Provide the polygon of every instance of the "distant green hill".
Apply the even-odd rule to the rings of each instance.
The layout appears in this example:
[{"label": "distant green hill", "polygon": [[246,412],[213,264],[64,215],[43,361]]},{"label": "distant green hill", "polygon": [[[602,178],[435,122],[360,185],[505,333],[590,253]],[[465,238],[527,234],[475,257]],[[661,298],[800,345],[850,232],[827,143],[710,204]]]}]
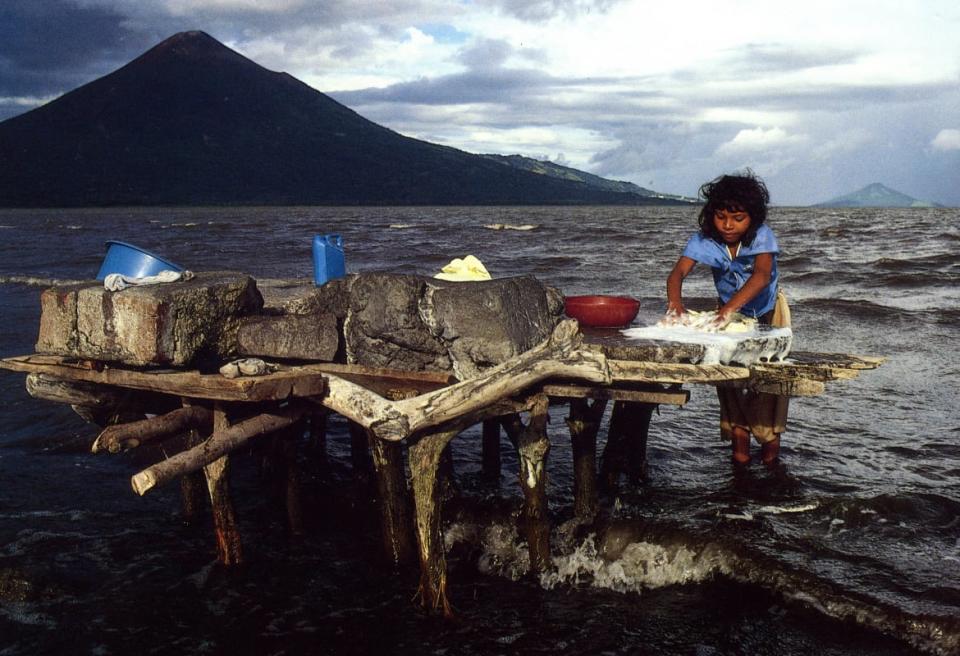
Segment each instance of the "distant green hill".
[{"label": "distant green hill", "polygon": [[831,199],[827,201],[813,205],[813,207],[939,207],[940,205],[929,201],[919,200],[890,188],[880,183],[873,183],[857,191]]},{"label": "distant green hill", "polygon": [[633,205],[677,204],[673,197],[653,195],[647,190],[609,186],[590,174],[546,175],[491,158],[407,137],[377,124],[287,74],[267,70],[202,32],[185,32],[173,36],[121,68],[33,110],[0,123],[0,207],[56,207],[138,205],[446,205],[566,204]]},{"label": "distant green hill", "polygon": [[673,201],[684,203],[698,203],[697,199],[679,195],[665,194],[641,187],[631,182],[611,180],[576,169],[549,162],[518,155],[506,155],[488,154],[483,156],[515,168],[550,177],[558,178],[583,183],[596,188],[620,193],[635,194],[646,198]]}]

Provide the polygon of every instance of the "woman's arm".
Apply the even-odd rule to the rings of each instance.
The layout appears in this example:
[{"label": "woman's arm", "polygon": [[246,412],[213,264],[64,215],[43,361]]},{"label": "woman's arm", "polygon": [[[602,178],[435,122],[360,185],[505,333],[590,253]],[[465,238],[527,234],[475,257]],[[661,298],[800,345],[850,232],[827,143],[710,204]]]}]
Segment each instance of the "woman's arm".
[{"label": "woman's arm", "polygon": [[668,304],[667,315],[679,316],[685,313],[685,309],[682,300],[682,285],[685,278],[696,265],[696,261],[686,256],[681,256],[677,261],[667,279],[667,298]]},{"label": "woman's arm", "polygon": [[717,323],[726,324],[729,320],[730,315],[738,311],[753,299],[765,288],[769,285],[772,277],[773,253],[761,253],[756,255],[754,262],[754,268],[753,272],[744,285],[718,311]]}]

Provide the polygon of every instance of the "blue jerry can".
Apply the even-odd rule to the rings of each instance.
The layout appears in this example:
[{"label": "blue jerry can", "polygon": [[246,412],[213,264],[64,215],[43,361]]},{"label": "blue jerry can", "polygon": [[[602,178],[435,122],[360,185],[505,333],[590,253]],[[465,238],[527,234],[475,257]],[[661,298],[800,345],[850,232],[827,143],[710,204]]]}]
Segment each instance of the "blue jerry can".
[{"label": "blue jerry can", "polygon": [[345,276],[345,261],[341,235],[329,234],[327,235],[316,235],[313,240],[313,256],[315,285],[320,286],[332,279]]}]

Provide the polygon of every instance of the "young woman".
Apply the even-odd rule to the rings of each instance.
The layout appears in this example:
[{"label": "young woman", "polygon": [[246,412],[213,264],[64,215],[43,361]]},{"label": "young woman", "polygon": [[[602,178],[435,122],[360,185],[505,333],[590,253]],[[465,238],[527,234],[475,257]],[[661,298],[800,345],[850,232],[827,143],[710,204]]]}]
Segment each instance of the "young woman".
[{"label": "young woman", "polygon": [[[769,194],[763,181],[748,170],[742,174],[721,176],[701,186],[700,195],[706,201],[699,215],[700,230],[690,238],[667,279],[667,319],[677,321],[686,313],[682,299],[682,283],[698,262],[711,267],[719,301],[717,324],[724,325],[736,311],[755,318],[761,323],[779,327],[790,326],[789,308],[779,286],[777,259],[779,249],[773,231],[766,223]],[[770,465],[779,455],[780,434],[785,430],[788,397],[739,389],[718,387],[721,409],[721,435],[732,442],[733,460],[739,463],[749,463],[749,437],[751,433],[760,444],[762,461]]]}]

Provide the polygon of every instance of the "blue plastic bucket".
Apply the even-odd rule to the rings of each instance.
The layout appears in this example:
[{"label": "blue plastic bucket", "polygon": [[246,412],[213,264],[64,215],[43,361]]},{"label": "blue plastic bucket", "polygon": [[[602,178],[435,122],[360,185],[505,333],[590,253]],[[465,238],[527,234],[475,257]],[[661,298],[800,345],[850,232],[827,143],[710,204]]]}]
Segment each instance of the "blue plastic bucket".
[{"label": "blue plastic bucket", "polygon": [[316,235],[313,240],[313,260],[315,285],[321,286],[331,279],[345,277],[345,261],[341,235],[336,234]]},{"label": "blue plastic bucket", "polygon": [[130,277],[140,277],[153,276],[164,270],[180,272],[183,268],[166,260],[155,254],[128,243],[108,239],[106,254],[96,278],[98,280],[103,280],[108,274],[117,273]]}]

